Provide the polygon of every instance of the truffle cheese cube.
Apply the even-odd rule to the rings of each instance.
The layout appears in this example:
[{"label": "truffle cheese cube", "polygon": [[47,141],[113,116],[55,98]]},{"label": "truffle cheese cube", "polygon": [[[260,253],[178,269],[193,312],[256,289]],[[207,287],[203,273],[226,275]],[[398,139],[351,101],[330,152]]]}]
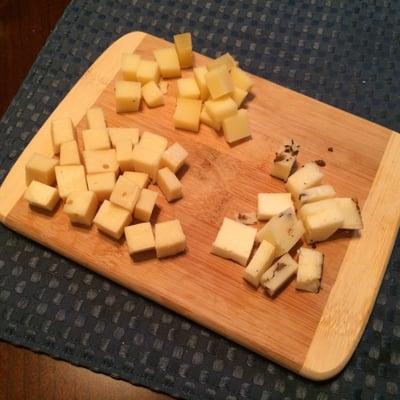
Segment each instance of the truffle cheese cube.
[{"label": "truffle cheese cube", "polygon": [[299,195],[297,199],[296,204],[299,206],[309,203],[335,197],[336,193],[334,189],[331,185],[322,185],[318,186],[303,190]]},{"label": "truffle cheese cube", "polygon": [[363,229],[363,224],[361,216],[361,212],[357,200],[352,198],[336,198],[335,200],[341,211],[343,215],[344,220],[341,229],[350,229],[348,230]]},{"label": "truffle cheese cube", "polygon": [[234,85],[237,87],[242,89],[248,92],[251,88],[253,86],[253,82],[249,75],[244,71],[238,67],[231,68],[230,75]]},{"label": "truffle cheese cube", "polygon": [[248,111],[244,109],[240,109],[237,113],[224,119],[222,123],[225,140],[229,143],[233,143],[251,136],[250,128],[249,124]]},{"label": "truffle cheese cube", "polygon": [[57,189],[44,183],[33,180],[30,183],[24,194],[24,199],[27,200],[30,205],[50,211],[54,209],[60,198]]},{"label": "truffle cheese cube", "polygon": [[298,267],[296,283],[296,289],[315,293],[319,291],[321,277],[322,275],[322,269],[323,261],[324,257],[322,253],[316,250],[301,247],[298,252]]},{"label": "truffle cheese cube", "polygon": [[99,173],[104,172],[112,172],[115,174],[117,174],[119,170],[119,166],[116,157],[116,149],[110,149],[108,150],[87,150],[83,152],[83,157],[86,170],[87,174]]},{"label": "truffle cheese cube", "polygon": [[125,81],[116,81],[115,85],[116,113],[134,112],[138,111],[140,106],[141,94],[141,86],[139,82]]},{"label": "truffle cheese cube", "polygon": [[132,141],[128,138],[122,138],[117,141],[115,146],[116,152],[116,156],[119,167],[121,171],[132,171],[134,168],[132,154]]},{"label": "truffle cheese cube", "polygon": [[177,80],[177,88],[178,96],[180,97],[192,99],[199,99],[200,97],[200,91],[196,82],[195,78],[191,77],[187,78],[182,78]]},{"label": "truffle cheese cube", "polygon": [[119,139],[128,138],[131,140],[132,145],[138,144],[139,140],[139,129],[135,128],[109,128],[108,131],[112,146],[115,148],[116,147],[116,143]]},{"label": "truffle cheese cube", "polygon": [[81,160],[78,145],[77,143],[74,139],[73,141],[65,142],[61,144],[60,149],[60,159],[59,164],[62,165],[79,165],[81,164]]},{"label": "truffle cheese cube", "polygon": [[146,173],[141,172],[125,171],[122,175],[133,181],[142,189],[147,187],[149,183],[149,175]]},{"label": "truffle cheese cube", "polygon": [[224,218],[223,223],[212,246],[211,253],[215,254],[215,255],[235,261],[241,265],[246,266],[249,257],[254,244],[256,233],[256,229],[237,222],[228,218]]},{"label": "truffle cheese cube", "polygon": [[202,104],[200,100],[180,98],[177,98],[177,104],[175,112],[173,117],[175,129],[176,128],[182,129],[190,131],[198,132],[199,128],[199,125],[201,109]]},{"label": "truffle cheese cube", "polygon": [[145,102],[148,107],[152,108],[164,105],[165,104],[163,94],[160,88],[154,81],[151,81],[147,83],[142,87],[142,95]]},{"label": "truffle cheese cube", "polygon": [[89,129],[106,129],[106,124],[104,115],[103,110],[99,107],[94,107],[90,109],[87,112],[86,116]]},{"label": "truffle cheese cube", "polygon": [[129,225],[132,219],[131,214],[129,211],[119,206],[114,204],[107,200],[105,200],[100,207],[93,221],[93,223],[97,226],[98,230],[106,234],[115,239],[120,239],[123,233],[125,227]]},{"label": "truffle cheese cube", "polygon": [[205,77],[208,72],[207,68],[203,66],[201,67],[197,67],[193,68],[194,77],[195,79],[200,92],[200,99],[203,101],[207,100],[210,94],[209,91],[208,87],[206,83]]},{"label": "truffle cheese cube", "polygon": [[149,221],[157,200],[158,194],[157,192],[145,188],[141,190],[140,195],[135,207],[134,213],[134,217],[138,220],[146,222]]},{"label": "truffle cheese cube", "polygon": [[137,75],[136,77],[138,82],[145,84],[150,81],[154,81],[154,82],[158,83],[160,76],[160,72],[158,64],[156,61],[153,61],[141,59],[137,70]]},{"label": "truffle cheese cube", "polygon": [[73,191],[87,191],[87,186],[84,167],[81,165],[76,166],[56,166],[55,169],[58,191],[61,198],[63,199],[67,198],[69,194]]},{"label": "truffle cheese cube", "polygon": [[179,34],[174,35],[174,41],[175,47],[178,57],[181,68],[187,68],[192,66],[193,60],[192,41],[190,32],[185,33]]},{"label": "truffle cheese cube", "polygon": [[132,213],[137,202],[140,194],[140,187],[134,182],[123,176],[120,176],[117,181],[114,187],[110,197],[110,201],[114,204],[118,205],[126,209],[131,213]]},{"label": "truffle cheese cube", "polygon": [[82,138],[85,151],[86,150],[103,150],[111,148],[109,136],[105,128],[90,128],[92,129],[82,130]]},{"label": "truffle cheese cube", "polygon": [[207,112],[212,119],[217,122],[221,122],[225,119],[237,113],[237,106],[233,99],[229,96],[225,96],[215,100],[209,100],[205,102],[205,105]]},{"label": "truffle cheese cube", "polygon": [[61,142],[62,143],[70,141],[75,140],[75,131],[74,127],[70,118],[62,118],[64,119],[52,120],[51,125],[53,148],[55,154],[59,154]]},{"label": "truffle cheese cube", "polygon": [[159,67],[160,73],[163,78],[177,78],[181,76],[181,72],[180,65],[177,52],[175,47],[167,47],[165,48],[161,48],[154,51],[153,53]]},{"label": "truffle cheese cube", "polygon": [[114,187],[116,180],[115,174],[112,172],[105,172],[101,173],[90,174],[86,176],[89,190],[95,193],[99,202],[109,198]]},{"label": "truffle cheese cube", "polygon": [[309,162],[299,169],[288,178],[286,185],[287,190],[291,193],[294,199],[298,197],[301,192],[305,189],[315,186],[319,185],[323,177],[323,175],[320,170],[318,166],[315,162]]},{"label": "truffle cheese cube", "polygon": [[72,191],[68,196],[65,203],[64,207],[64,211],[68,216],[72,223],[80,224],[86,226],[90,226],[92,222],[97,211],[98,201],[95,193],[91,191]]},{"label": "truffle cheese cube", "polygon": [[157,184],[163,194],[169,203],[170,202],[178,199],[183,196],[182,189],[182,184],[173,172],[168,168],[166,167],[159,170],[157,178]]},{"label": "truffle cheese cube", "polygon": [[155,244],[157,256],[158,258],[162,258],[175,255],[184,251],[186,247],[186,238],[179,220],[173,220],[165,222],[155,224]]},{"label": "truffle cheese cube", "polygon": [[147,173],[150,176],[152,180],[156,179],[161,159],[162,153],[151,150],[139,144],[139,145],[135,146],[132,153],[134,167],[135,171]]},{"label": "truffle cheese cube", "polygon": [[25,167],[26,179],[26,184],[29,185],[33,181],[37,181],[43,183],[47,185],[53,185],[56,179],[55,174],[55,167],[59,164],[57,160],[43,155],[38,153],[34,153],[31,157],[27,163]]},{"label": "truffle cheese cube", "polygon": [[205,80],[210,93],[212,99],[214,100],[226,95],[230,94],[234,89],[233,81],[230,75],[226,66],[224,65],[209,70],[205,76]]},{"label": "truffle cheese cube", "polygon": [[145,131],[142,136],[140,140],[140,146],[142,146],[155,152],[162,153],[166,149],[168,144],[168,140],[164,137],[160,135]]},{"label": "truffle cheese cube", "polygon": [[238,87],[234,87],[234,89],[231,93],[230,95],[237,105],[239,108],[247,96],[248,94],[248,92]]},{"label": "truffle cheese cube", "polygon": [[259,193],[258,197],[257,216],[258,220],[268,220],[282,212],[290,208],[294,213],[294,206],[291,197],[291,193]]},{"label": "truffle cheese cube", "polygon": [[121,70],[123,77],[124,80],[129,81],[136,81],[137,79],[137,72],[139,64],[141,57],[137,54],[133,54],[126,53],[122,54],[121,66]]},{"label": "truffle cheese cube", "polygon": [[188,157],[188,153],[179,143],[175,143],[162,153],[161,166],[168,167],[174,174],[182,167]]},{"label": "truffle cheese cube", "polygon": [[226,53],[211,61],[207,66],[208,70],[210,70],[221,66],[225,66],[228,70],[230,70],[237,65],[237,63],[234,59],[229,53]]},{"label": "truffle cheese cube", "polygon": [[290,141],[285,143],[283,150],[276,154],[276,156],[273,162],[273,166],[271,175],[286,182],[296,161],[297,155],[298,155],[300,146],[296,144],[293,140]]},{"label": "truffle cheese cube", "polygon": [[151,250],[155,248],[155,242],[153,233],[151,225],[149,222],[145,222],[137,224],[128,226],[124,228],[125,236],[127,241],[128,251],[130,255],[132,255],[143,252]]},{"label": "truffle cheese cube", "polygon": [[200,116],[200,122],[212,128],[216,131],[220,131],[222,125],[221,122],[214,121],[210,116],[206,109],[205,105],[203,105]]}]

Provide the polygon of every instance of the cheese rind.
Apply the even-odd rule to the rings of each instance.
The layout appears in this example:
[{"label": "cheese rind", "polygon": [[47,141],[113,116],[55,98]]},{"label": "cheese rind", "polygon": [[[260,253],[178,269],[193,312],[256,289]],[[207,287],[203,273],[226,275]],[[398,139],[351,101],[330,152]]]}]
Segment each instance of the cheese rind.
[{"label": "cheese rind", "polygon": [[97,197],[95,193],[91,191],[72,191],[68,196],[65,203],[63,211],[67,214],[71,222],[74,223],[86,226],[90,226],[91,225],[98,208],[98,202]]},{"label": "cheese rind", "polygon": [[303,247],[301,247],[298,252],[298,267],[296,283],[296,289],[315,293],[319,291],[321,277],[322,275],[322,268],[324,256],[321,252]]},{"label": "cheese rind", "polygon": [[56,178],[59,195],[62,199],[66,199],[71,192],[76,191],[87,191],[87,186],[84,167],[81,165],[77,166],[73,166],[56,166],[55,169]]},{"label": "cheese rind", "polygon": [[101,173],[90,174],[86,176],[87,180],[88,188],[89,190],[94,192],[99,202],[109,198],[114,187],[116,180],[115,174],[112,172],[107,172]]},{"label": "cheese rind", "polygon": [[116,149],[110,149],[108,150],[87,150],[83,152],[84,163],[87,174],[90,174],[106,172],[112,172],[115,174],[117,174],[119,170],[119,166],[116,157]]},{"label": "cheese rind", "polygon": [[112,145],[115,149],[116,145],[116,144],[119,139],[129,138],[131,141],[133,146],[139,142],[139,129],[135,128],[108,128],[108,132],[111,142]]},{"label": "cheese rind", "polygon": [[177,98],[177,104],[173,118],[175,128],[191,131],[198,132],[199,128],[200,117],[201,109],[202,104],[200,100],[181,98]]},{"label": "cheese rind", "polygon": [[114,204],[118,205],[126,209],[131,213],[132,213],[139,198],[140,193],[141,189],[136,183],[123,176],[120,176],[117,181],[113,189],[110,197],[110,201]]},{"label": "cheese rind", "polygon": [[150,220],[153,210],[155,206],[158,195],[158,193],[154,191],[145,188],[141,190],[140,195],[135,207],[134,213],[134,217],[139,220],[146,222]]},{"label": "cheese rind", "polygon": [[172,220],[164,222],[155,224],[155,244],[157,256],[158,258],[162,258],[175,255],[182,252],[186,249],[186,238],[179,220]]},{"label": "cheese rind", "polygon": [[59,154],[61,142],[62,143],[70,141],[75,140],[75,129],[70,118],[62,118],[64,119],[51,120],[51,128],[53,148],[55,154]]},{"label": "cheese rind", "polygon": [[138,82],[128,81],[124,81],[120,80],[115,82],[115,90],[116,112],[119,113],[136,112],[139,110],[141,98],[141,84]]},{"label": "cheese rind", "polygon": [[82,130],[82,138],[85,150],[103,150],[110,149],[111,147],[110,141],[107,129],[103,128],[90,128],[92,129]]},{"label": "cheese rind", "polygon": [[229,96],[224,96],[216,100],[209,100],[205,102],[205,105],[207,112],[212,119],[217,122],[221,122],[227,118],[237,113],[237,106],[233,99]]},{"label": "cheese rind", "polygon": [[193,60],[192,41],[190,32],[185,33],[179,34],[174,35],[174,41],[175,47],[179,60],[181,68],[188,68],[192,66]]},{"label": "cheese rind", "polygon": [[121,66],[121,70],[123,77],[124,80],[131,81],[136,81],[137,79],[137,72],[141,57],[137,54],[131,54],[125,53],[123,54],[122,55]]},{"label": "cheese rind", "polygon": [[58,164],[57,160],[43,155],[38,153],[34,153],[25,165],[25,169],[26,185],[28,185],[33,181],[37,181],[43,183],[47,185],[53,185],[56,179],[55,174],[55,168]]},{"label": "cheese rind", "polygon": [[154,81],[150,81],[145,84],[142,88],[142,96],[145,102],[148,107],[152,108],[164,105],[165,103],[163,94],[160,88]]},{"label": "cheese rind", "polygon": [[129,254],[132,255],[146,251],[151,250],[155,248],[155,242],[151,224],[147,222],[131,225],[124,228],[125,236],[127,242],[128,250]]},{"label": "cheese rind", "polygon": [[161,159],[162,153],[151,150],[139,144],[135,146],[132,152],[133,163],[135,171],[147,173],[153,181],[156,179]]},{"label": "cheese rind", "polygon": [[160,153],[164,152],[167,147],[168,143],[168,140],[164,137],[160,135],[147,131],[144,131],[141,138],[139,143],[140,145],[141,146],[151,150],[155,152]]},{"label": "cheese rind", "polygon": [[259,193],[258,196],[257,212],[257,216],[258,220],[268,220],[284,211],[288,209],[294,210],[294,206],[291,197],[291,193]]},{"label": "cheese rind", "polygon": [[294,173],[287,179],[286,186],[287,190],[291,193],[294,199],[298,198],[298,197],[303,190],[319,185],[323,177],[323,175],[320,170],[318,166],[315,162],[309,162],[299,169]]},{"label": "cheese rind", "polygon": [[90,129],[106,129],[106,124],[104,115],[103,110],[99,107],[93,107],[87,111],[86,116],[88,127]]},{"label": "cheese rind", "polygon": [[208,71],[205,77],[206,84],[209,90],[212,99],[214,100],[226,95],[230,94],[234,89],[233,81],[230,75],[226,66],[222,65],[212,69]]},{"label": "cheese rind", "polygon": [[27,200],[30,205],[50,211],[54,209],[60,198],[57,189],[44,183],[33,180],[30,183],[24,194],[24,199]]},{"label": "cheese rind", "polygon": [[179,97],[187,98],[192,99],[199,99],[200,97],[200,90],[196,82],[195,78],[191,77],[187,78],[182,78],[177,80],[177,92]]},{"label": "cheese rind", "polygon": [[230,116],[223,120],[222,124],[225,140],[229,143],[234,143],[240,140],[242,140],[251,136],[249,120],[248,111],[244,109],[239,109],[236,114]]},{"label": "cheese rind", "polygon": [[161,166],[168,167],[174,174],[182,167],[188,157],[188,153],[179,143],[175,143],[163,152],[161,162]]},{"label": "cheese rind", "polygon": [[183,197],[182,186],[181,182],[179,180],[176,176],[168,167],[164,167],[158,171],[157,181],[157,185],[158,185],[161,191],[169,203],[170,202],[176,200]]},{"label": "cheese rind", "polygon": [[74,139],[73,141],[65,142],[60,145],[60,156],[59,165],[79,165],[81,164],[81,160],[78,145],[77,143]]}]

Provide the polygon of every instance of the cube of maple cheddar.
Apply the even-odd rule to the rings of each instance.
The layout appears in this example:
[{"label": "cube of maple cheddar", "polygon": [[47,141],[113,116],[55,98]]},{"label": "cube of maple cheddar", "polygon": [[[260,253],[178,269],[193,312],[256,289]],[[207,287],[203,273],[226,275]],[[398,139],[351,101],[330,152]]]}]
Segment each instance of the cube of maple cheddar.
[{"label": "cube of maple cheddar", "polygon": [[100,207],[93,221],[93,223],[97,226],[98,230],[110,236],[115,239],[120,239],[123,233],[125,227],[129,225],[132,219],[131,214],[129,211],[119,206],[114,204],[107,200],[105,200]]},{"label": "cube of maple cheddar", "polygon": [[224,96],[216,100],[209,100],[205,102],[205,106],[208,114],[213,120],[217,122],[221,122],[225,119],[237,113],[237,106],[234,100],[229,96]]},{"label": "cube of maple cheddar", "polygon": [[103,150],[111,148],[109,136],[105,128],[95,128],[82,131],[82,137],[84,148],[84,150]]},{"label": "cube of maple cheddar", "polygon": [[70,141],[75,140],[75,131],[74,127],[70,118],[62,118],[64,119],[52,120],[51,125],[52,140],[54,153],[57,154],[59,153],[61,143]]},{"label": "cube of maple cheddar", "polygon": [[174,41],[175,47],[178,57],[181,68],[187,68],[192,66],[193,60],[192,41],[190,32],[174,35]]},{"label": "cube of maple cheddar", "polygon": [[109,198],[114,187],[116,180],[115,174],[112,172],[107,172],[101,173],[90,174],[86,176],[89,190],[94,192],[99,202]]},{"label": "cube of maple cheddar", "polygon": [[87,186],[84,167],[81,165],[72,165],[70,166],[56,166],[55,170],[57,185],[59,194],[62,199],[66,199],[72,191],[87,191]]},{"label": "cube of maple cheddar", "polygon": [[27,163],[25,167],[26,179],[26,184],[29,185],[33,180],[49,185],[53,185],[56,179],[55,176],[55,168],[58,164],[57,160],[40,154],[35,152],[31,157]]},{"label": "cube of maple cheddar", "polygon": [[132,141],[128,138],[124,138],[118,140],[115,147],[116,151],[116,155],[118,164],[121,171],[133,171],[134,167],[132,155]]},{"label": "cube of maple cheddar", "polygon": [[200,99],[203,101],[207,100],[210,94],[206,83],[205,76],[208,72],[207,68],[205,66],[193,68],[194,76],[195,79],[198,87],[200,91]]},{"label": "cube of maple cheddar", "polygon": [[151,224],[147,222],[143,222],[145,223],[141,223],[125,227],[125,237],[127,241],[128,251],[130,255],[132,255],[146,251],[151,250],[155,248],[155,242]]},{"label": "cube of maple cheddar", "polygon": [[158,65],[160,71],[160,75],[164,78],[177,78],[181,76],[181,72],[180,65],[177,53],[175,47],[168,47],[164,48],[161,48],[154,51],[153,53]]},{"label": "cube of maple cheddar", "polygon": [[195,78],[190,77],[188,78],[182,78],[177,80],[177,88],[178,96],[180,97],[192,99],[199,99],[200,97],[200,91],[196,82]]},{"label": "cube of maple cheddar", "polygon": [[98,201],[95,193],[91,191],[72,191],[68,196],[65,203],[63,211],[67,214],[69,218],[72,223],[81,224],[81,225],[90,226],[97,211]]},{"label": "cube of maple cheddar", "polygon": [[216,131],[220,131],[222,125],[221,122],[214,121],[210,116],[208,113],[206,108],[205,105],[203,105],[200,116],[200,121],[204,124],[212,128]]},{"label": "cube of maple cheddar", "polygon": [[134,182],[123,176],[120,176],[117,181],[114,187],[110,197],[110,201],[114,204],[116,204],[126,209],[131,213],[132,213],[137,202],[141,191],[140,187]]},{"label": "cube of maple cheddar", "polygon": [[241,69],[237,67],[235,67],[230,71],[230,75],[232,79],[234,86],[242,89],[248,92],[251,88],[253,85],[253,83],[250,77],[246,72]]},{"label": "cube of maple cheddar", "polygon": [[162,153],[166,149],[168,144],[168,140],[164,137],[160,135],[147,131],[144,131],[141,138],[139,142],[140,146],[144,147],[158,153]]},{"label": "cube of maple cheddar", "polygon": [[237,63],[234,59],[229,53],[226,53],[211,61],[207,66],[208,70],[210,70],[221,66],[225,66],[228,70],[230,70],[237,65]]},{"label": "cube of maple cheddar", "polygon": [[81,164],[81,160],[78,145],[77,143],[74,139],[73,141],[65,142],[60,145],[60,153],[59,164],[62,165],[79,165]]},{"label": "cube of maple cheddar", "polygon": [[190,131],[198,132],[199,128],[199,125],[201,109],[202,104],[200,100],[180,98],[177,98],[177,104],[175,112],[173,117],[175,129],[176,128],[182,129]]},{"label": "cube of maple cheddar", "polygon": [[145,102],[148,107],[152,108],[164,105],[164,98],[160,88],[154,81],[151,81],[147,83],[142,87],[142,95]]},{"label": "cube of maple cheddar", "polygon": [[116,149],[110,149],[108,150],[87,150],[83,152],[84,163],[86,170],[87,174],[99,173],[104,172],[112,172],[117,174],[119,170],[119,166],[116,157]]},{"label": "cube of maple cheddar", "polygon": [[134,216],[137,220],[144,221],[149,221],[157,200],[158,194],[157,192],[145,188],[141,190],[139,198],[136,204],[134,212]]},{"label": "cube of maple cheddar", "polygon": [[223,131],[225,139],[228,143],[233,143],[240,140],[251,136],[250,128],[249,124],[248,111],[244,109],[240,109],[235,115],[230,116],[223,120],[222,124],[223,128]]},{"label": "cube of maple cheddar", "polygon": [[169,168],[165,167],[158,171],[157,184],[168,202],[179,199],[183,196],[182,189],[182,184],[173,172]]},{"label": "cube of maple cheddar", "polygon": [[230,95],[237,105],[239,108],[247,96],[248,94],[248,92],[238,87],[234,87],[234,89],[231,93]]},{"label": "cube of maple cheddar", "polygon": [[154,82],[158,83],[160,76],[160,72],[158,64],[156,61],[153,61],[141,59],[137,70],[136,80],[141,83],[145,84],[150,81],[154,81]]},{"label": "cube of maple cheddar", "polygon": [[106,128],[106,124],[104,115],[103,110],[99,107],[94,107],[90,109],[87,112],[86,116],[89,129],[104,129]]},{"label": "cube of maple cheddar", "polygon": [[139,129],[135,128],[109,128],[108,131],[109,136],[113,147],[116,147],[116,143],[119,139],[128,138],[131,140],[133,146],[139,142]]},{"label": "cube of maple cheddar", "polygon": [[212,99],[214,100],[231,93],[234,89],[233,81],[225,65],[223,65],[209,70],[205,76],[205,80],[210,93]]},{"label": "cube of maple cheddar", "polygon": [[161,166],[168,167],[175,174],[182,166],[185,162],[188,156],[188,153],[179,143],[175,143],[162,153]]},{"label": "cube of maple cheddar", "polygon": [[162,153],[154,151],[140,145],[140,144],[135,146],[132,152],[133,162],[135,170],[139,172],[143,172],[148,174],[152,180],[156,179],[161,159]]},{"label": "cube of maple cheddar", "polygon": [[139,64],[141,57],[137,54],[133,54],[126,53],[122,54],[121,66],[121,70],[123,77],[124,80],[132,81],[136,81],[137,79],[137,72]]},{"label": "cube of maple cheddar", "polygon": [[140,106],[141,96],[141,86],[139,82],[125,81],[116,81],[115,85],[115,89],[116,109],[117,113],[134,112],[138,111]]},{"label": "cube of maple cheddar", "polygon": [[149,182],[150,182],[149,175],[146,173],[141,172],[125,171],[122,175],[133,181],[142,189],[148,186]]},{"label": "cube of maple cheddar", "polygon": [[184,251],[186,247],[186,238],[179,220],[173,220],[165,222],[155,224],[155,244],[157,256],[158,258],[162,258],[175,255],[179,253]]},{"label": "cube of maple cheddar", "polygon": [[57,189],[41,182],[36,181],[32,181],[29,185],[24,194],[24,199],[27,200],[30,205],[44,209],[50,211],[54,209],[60,198]]}]

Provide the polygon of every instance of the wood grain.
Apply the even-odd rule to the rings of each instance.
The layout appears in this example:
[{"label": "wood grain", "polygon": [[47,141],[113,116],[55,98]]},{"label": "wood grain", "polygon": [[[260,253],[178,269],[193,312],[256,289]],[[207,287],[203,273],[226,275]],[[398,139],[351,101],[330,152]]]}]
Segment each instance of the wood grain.
[{"label": "wood grain", "polygon": [[[9,194],[18,179],[23,179],[23,166],[30,153],[40,150],[49,139],[48,121],[38,134],[41,139],[31,143],[25,151],[23,161],[18,161],[0,191],[0,212],[6,225],[95,271],[295,371],[315,379],[319,378],[318,371],[324,364],[314,357],[312,363],[304,364],[318,340],[314,338],[332,289],[339,293],[346,288],[342,283],[351,268],[341,268],[343,259],[351,260],[354,247],[349,247],[350,238],[339,232],[332,240],[317,247],[326,254],[322,287],[318,295],[296,292],[293,283],[273,301],[260,290],[256,292],[242,280],[242,267],[210,254],[209,250],[224,216],[233,216],[234,212],[255,210],[257,192],[284,191],[284,185],[268,175],[274,155],[284,138],[292,138],[301,145],[300,164],[310,160],[325,159],[325,182],[333,184],[339,196],[351,196],[359,199],[365,217],[374,213],[376,218],[386,213],[381,204],[377,209],[371,199],[383,187],[372,183],[380,165],[385,162],[384,151],[393,145],[393,133],[384,128],[254,76],[253,100],[247,104],[251,119],[252,140],[231,147],[215,132],[203,126],[199,134],[175,130],[171,121],[175,105],[176,83],[171,81],[165,107],[151,110],[142,105],[141,113],[117,115],[114,110],[114,80],[119,78],[117,52],[134,50],[145,57],[151,57],[153,49],[167,45],[165,40],[133,33],[123,37],[108,49],[83,77],[56,110],[56,116],[70,115],[78,125],[78,133],[87,126],[81,115],[87,106],[94,103],[103,107],[109,127],[132,126],[164,134],[171,142],[178,141],[189,151],[188,169],[181,176],[185,198],[173,204],[167,204],[160,195],[158,221],[179,218],[187,235],[188,247],[186,254],[160,261],[154,260],[134,262],[128,255],[125,243],[112,240],[97,232],[95,227],[86,229],[71,227],[60,206],[53,216],[33,212],[22,198],[23,184],[19,185],[11,200]],[[387,227],[389,234],[378,250],[386,256],[376,261],[383,272],[399,225],[396,218]],[[359,329],[350,329],[352,345],[347,347],[348,352],[353,351],[371,308],[360,308]],[[370,274],[372,290],[367,297],[372,304],[380,283],[381,274]],[[339,313],[329,322],[340,327],[348,321]],[[196,53],[195,64],[202,65],[208,60]],[[382,170],[380,181],[389,179],[387,168]],[[356,280],[353,284],[354,291],[363,290]],[[399,182],[394,182],[393,190],[399,190]],[[361,240],[362,245],[371,247],[371,243]],[[364,230],[360,237],[370,237]],[[83,96],[86,103],[77,105]],[[336,281],[339,270],[341,279]],[[392,212],[399,214],[399,208]]]}]

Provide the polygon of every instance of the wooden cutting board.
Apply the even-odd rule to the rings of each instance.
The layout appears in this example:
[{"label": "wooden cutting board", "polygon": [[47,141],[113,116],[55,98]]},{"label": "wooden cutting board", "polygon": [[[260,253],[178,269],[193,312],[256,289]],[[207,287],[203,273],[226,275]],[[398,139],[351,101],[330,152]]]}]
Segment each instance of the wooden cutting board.
[{"label": "wooden cutting board", "polygon": [[[141,32],[134,32],[124,36],[107,49],[81,78],[41,128],[10,171],[0,190],[0,216],[5,225],[104,276],[179,313],[304,376],[317,380],[327,379],[340,371],[350,358],[361,336],[371,311],[398,231],[400,215],[400,136],[387,129],[257,77],[248,106],[251,120],[252,140],[231,147],[215,131],[203,126],[198,134],[175,130],[172,120],[175,104],[176,84],[171,80],[164,107],[150,110],[144,106],[140,113],[116,115],[113,92],[115,79],[120,77],[120,53],[135,51],[145,57],[152,57],[153,50],[170,44],[158,38]],[[51,156],[50,119],[69,116],[78,127],[78,136],[86,126],[85,111],[93,105],[102,106],[109,127],[137,127],[165,135],[171,143],[178,141],[189,151],[188,167],[180,173],[184,191],[184,199],[170,205],[160,196],[153,222],[179,218],[187,236],[187,254],[159,261],[154,259],[133,262],[123,241],[115,241],[97,232],[95,227],[88,229],[72,227],[60,206],[53,215],[32,211],[22,197],[25,188],[24,166],[34,151]],[[255,211],[257,193],[283,191],[283,183],[269,176],[273,158],[284,138],[292,138],[302,146],[298,163],[319,159],[325,160],[325,183],[333,184],[339,196],[357,197],[360,203],[365,227],[361,234],[350,237],[344,232],[337,233],[331,241],[316,246],[326,255],[320,294],[296,292],[293,283],[275,299],[271,299],[260,290],[256,291],[242,280],[243,267],[209,253],[224,216],[233,217],[235,212]],[[195,65],[203,65],[208,58],[195,54]]]}]

